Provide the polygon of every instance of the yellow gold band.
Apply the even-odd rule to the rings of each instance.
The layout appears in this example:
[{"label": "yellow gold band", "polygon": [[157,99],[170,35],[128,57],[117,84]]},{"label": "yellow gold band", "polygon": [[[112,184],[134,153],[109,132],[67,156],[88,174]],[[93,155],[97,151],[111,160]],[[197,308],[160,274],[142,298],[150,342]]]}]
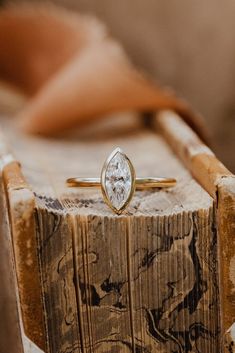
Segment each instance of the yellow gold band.
[{"label": "yellow gold band", "polygon": [[[145,178],[136,178],[135,181],[135,188],[141,190],[141,189],[154,188],[171,187],[175,185],[176,183],[176,179],[172,178],[158,177],[147,177]],[[72,187],[101,187],[101,182],[100,178],[90,178],[76,177],[74,178],[70,178],[66,180],[67,186]]]}]

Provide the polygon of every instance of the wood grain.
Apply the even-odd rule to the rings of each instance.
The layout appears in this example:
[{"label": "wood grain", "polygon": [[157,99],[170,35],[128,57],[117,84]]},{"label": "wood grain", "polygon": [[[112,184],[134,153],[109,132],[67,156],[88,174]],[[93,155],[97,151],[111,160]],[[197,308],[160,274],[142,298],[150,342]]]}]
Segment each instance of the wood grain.
[{"label": "wood grain", "polygon": [[221,274],[221,279],[222,287],[221,285],[222,301],[223,323],[225,331],[228,331],[235,322],[235,251],[234,253],[235,245],[235,176],[226,176],[220,180],[218,187],[218,226],[220,237],[220,252],[221,256],[220,260]]},{"label": "wood grain", "polygon": [[[37,242],[40,270],[43,289],[47,331],[50,352],[153,352],[214,352],[219,346],[220,318],[219,314],[217,256],[217,238],[213,200],[191,176],[171,151],[162,137],[147,130],[139,130],[136,118],[126,121],[120,129],[120,116],[114,121],[96,130],[96,139],[92,130],[57,140],[34,138],[21,135],[7,123],[5,130],[17,158],[22,164],[23,172],[35,193]],[[100,191],[66,189],[64,182],[68,176],[97,176],[107,155],[116,146],[121,146],[133,162],[139,176],[156,175],[173,176],[178,179],[178,185],[170,190],[137,192],[125,215],[117,216],[104,204]]]},{"label": "wood grain", "polygon": [[9,351],[13,353],[22,353],[23,351],[20,330],[19,317],[17,303],[17,298],[14,268],[12,259],[13,257],[13,252],[11,240],[10,226],[7,212],[7,208],[5,196],[3,188],[2,178],[0,176],[0,275],[1,281],[0,304],[0,315],[1,319],[0,324],[0,352],[4,352]]},{"label": "wood grain", "polygon": [[[220,307],[222,331],[224,335],[220,340],[227,341],[228,333],[233,326],[235,321],[235,283],[234,279],[235,267],[234,263],[235,233],[235,177],[216,157],[212,151],[202,143],[195,133],[184,124],[180,118],[176,116],[173,112],[166,111],[159,114],[154,121],[171,146],[191,172],[192,174],[205,189],[215,200],[218,235],[218,251],[219,269],[220,291]],[[231,341],[230,348],[234,346],[235,342]]]},{"label": "wood grain", "polygon": [[[19,170],[11,175],[12,164],[5,171],[5,181],[10,175],[8,184],[14,180],[14,174],[21,188],[28,189],[30,185],[33,192],[35,216],[36,244],[42,290],[48,349],[49,353],[88,352],[189,352],[211,353],[223,351],[222,343],[224,330],[233,320],[233,308],[231,304],[233,289],[233,251],[229,244],[233,230],[234,199],[233,192],[233,177],[214,155],[174,113],[165,112],[156,119],[160,133],[140,129],[141,123],[138,117],[119,116],[101,125],[55,139],[46,139],[27,136],[19,133],[9,121],[4,122],[4,130],[15,156],[22,164],[23,180]],[[103,162],[115,146],[121,146],[133,162],[139,177],[148,175],[176,177],[178,181],[177,186],[168,190],[136,192],[127,212],[121,216],[114,215],[104,203],[99,190],[69,189],[65,187],[65,178],[73,176],[98,176]],[[24,268],[22,262],[18,261],[18,273],[22,268],[29,274],[32,268]],[[28,279],[18,277],[26,288],[30,288]],[[18,191],[12,183],[12,194]],[[22,296],[22,305],[27,298]],[[231,262],[225,261],[227,255]],[[221,271],[226,271],[224,278]],[[230,275],[230,282],[225,280]]]},{"label": "wood grain", "polygon": [[[35,230],[34,215],[35,203],[34,196],[27,183],[21,171],[19,163],[15,161],[11,161],[5,164],[5,159],[2,157],[2,173],[3,185],[5,189],[6,195],[10,222],[12,242],[13,246],[12,255],[14,254],[17,280],[17,290],[16,295],[19,295],[20,307],[20,317],[19,321],[23,321],[23,332],[25,332],[28,338],[32,340],[37,346],[43,349],[45,348],[45,342],[44,321],[42,307],[42,303],[37,256]],[[5,146],[1,140],[2,154]],[[8,150],[5,156],[10,156]]]}]

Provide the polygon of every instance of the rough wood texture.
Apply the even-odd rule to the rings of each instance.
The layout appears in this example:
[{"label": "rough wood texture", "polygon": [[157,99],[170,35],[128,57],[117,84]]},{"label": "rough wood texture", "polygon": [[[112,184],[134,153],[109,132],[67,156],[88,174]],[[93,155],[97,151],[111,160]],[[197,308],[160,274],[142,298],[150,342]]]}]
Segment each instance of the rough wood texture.
[{"label": "rough wood texture", "polygon": [[220,242],[220,252],[221,256],[220,260],[221,274],[221,281],[222,285],[221,288],[223,311],[223,322],[225,331],[229,330],[232,325],[235,324],[235,250],[235,180],[234,176],[224,176],[218,184],[218,215]]},{"label": "rough wood texture", "polygon": [[[21,340],[24,347],[27,344],[23,337],[25,333],[29,339],[42,349],[45,348],[45,337],[43,327],[42,305],[41,296],[37,256],[34,217],[35,203],[33,194],[23,176],[18,162],[14,161],[12,156],[2,135],[1,134],[0,157],[0,162],[2,170],[2,181],[1,186],[5,189],[9,215],[12,241],[13,246],[12,255],[14,252],[17,281],[17,285],[15,288],[15,301],[20,305],[18,317],[15,314],[15,330],[17,325],[21,326],[22,335]],[[14,276],[11,280],[14,281]],[[16,338],[18,333],[16,332]]]},{"label": "rough wood texture", "polygon": [[3,190],[2,178],[0,176],[0,276],[1,280],[0,301],[0,314],[1,318],[0,325],[0,352],[22,353],[22,346],[20,334],[18,310],[17,305],[15,279],[14,272],[12,248],[9,222],[7,213],[7,209],[4,191]]},{"label": "rough wood texture", "polygon": [[[38,343],[43,347],[45,343],[45,337],[43,331],[42,307],[40,297],[40,287],[32,289],[32,286],[39,282],[39,278],[38,267],[34,260],[29,267],[29,259],[36,254],[35,247],[28,246],[26,251],[23,249],[22,253],[27,254],[25,260],[20,252],[20,248],[25,248],[25,243],[22,239],[29,234],[32,239],[28,244],[33,242],[35,230],[28,216],[29,187],[22,174],[18,162],[15,161],[11,153],[3,135],[1,133],[0,138],[0,164],[1,170],[0,181],[1,193],[0,197],[1,203],[1,230],[0,234],[1,252],[1,281],[0,311],[2,326],[0,332],[0,352],[4,352],[8,351],[20,353],[41,353]],[[30,205],[35,198],[31,197]],[[34,218],[32,213],[31,220]],[[21,273],[24,269],[25,273]],[[25,281],[30,279],[33,281]]]},{"label": "rough wood texture", "polygon": [[[118,125],[111,129],[97,128],[94,142],[94,131],[52,140],[40,139],[22,136],[7,123],[5,130],[16,157],[22,162],[24,178],[17,163],[12,163],[4,168],[5,190],[9,200],[18,284],[23,322],[19,319],[24,352],[40,352],[28,337],[38,343],[37,332],[43,332],[43,325],[38,318],[42,313],[39,290],[32,290],[33,284],[39,285],[36,262],[28,267],[29,256],[36,260],[33,246],[28,251],[28,256],[23,257],[20,249],[25,247],[24,237],[28,234],[22,224],[30,226],[25,220],[29,214],[25,206],[29,205],[31,221],[37,226],[37,244],[44,301],[44,312],[50,352],[107,352],[130,351],[189,352],[217,352],[224,351],[220,344],[226,331],[226,352],[232,352],[234,345],[233,339],[234,303],[234,177],[216,158],[213,154],[173,112],[165,112],[158,115],[157,122],[162,134],[201,185],[206,189],[213,199],[196,183],[170,150],[161,136],[145,131],[140,132],[135,122],[130,124],[125,118],[120,124],[127,127],[120,129]],[[165,191],[137,193],[126,215],[116,217],[106,208],[98,191],[69,190],[64,187],[65,178],[78,173],[82,176],[96,176],[106,156],[115,145],[120,145],[132,159],[139,175],[158,174],[177,177],[180,181],[175,189]],[[1,143],[1,162],[6,163],[8,153]],[[36,222],[31,218],[36,205]],[[30,330],[30,321],[39,330]],[[35,234],[31,233],[30,240],[35,241]],[[13,208],[20,202],[21,208]],[[29,182],[35,195],[29,189]],[[216,266],[219,258],[219,272]],[[217,279],[220,273],[220,287]]]},{"label": "rough wood texture", "polygon": [[[163,112],[158,115],[156,119],[156,123],[169,143],[197,180],[211,195],[215,200],[217,219],[217,224],[219,239],[218,256],[219,260],[221,312],[222,326],[222,333],[227,333],[235,322],[235,281],[234,277],[235,271],[235,181],[235,176],[231,174],[216,157],[200,140],[191,129],[182,123],[181,119],[172,112]],[[231,344],[234,346],[235,342]]]},{"label": "rough wood texture", "polygon": [[[23,171],[35,194],[37,242],[41,279],[43,289],[46,327],[50,352],[154,352],[195,352],[206,353],[220,351],[220,334],[219,296],[217,261],[217,242],[216,223],[213,200],[190,175],[171,151],[162,137],[146,130],[139,131],[135,121],[119,131],[118,124],[116,128],[103,127],[96,131],[95,142],[93,132],[66,137],[61,140],[50,140],[21,136],[8,125],[5,130],[16,157],[22,163]],[[114,215],[103,202],[100,191],[90,190],[67,190],[64,185],[65,178],[74,175],[97,176],[104,160],[112,149],[116,145],[121,146],[132,160],[139,176],[154,175],[175,176],[178,180],[177,186],[171,190],[137,192],[126,214],[121,216]],[[26,273],[31,271],[19,261],[18,273],[23,268]],[[30,284],[23,277],[25,288]]]},{"label": "rough wood texture", "polygon": [[17,274],[22,317],[25,331],[30,339],[38,346],[43,349],[45,348],[45,338],[43,330],[43,323],[42,308],[40,307],[41,299],[41,294],[37,256],[34,218],[35,202],[34,196],[21,173],[20,168],[17,162],[13,162],[6,165],[3,170],[4,183],[7,190],[9,209],[11,222],[14,253],[16,260],[16,268]]}]

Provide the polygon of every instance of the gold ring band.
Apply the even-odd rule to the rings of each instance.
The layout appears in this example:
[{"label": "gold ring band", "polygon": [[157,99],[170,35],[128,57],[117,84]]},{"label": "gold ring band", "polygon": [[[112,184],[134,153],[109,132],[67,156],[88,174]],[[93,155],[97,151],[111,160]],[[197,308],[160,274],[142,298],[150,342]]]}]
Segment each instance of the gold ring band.
[{"label": "gold ring band", "polygon": [[[160,188],[165,187],[163,188],[175,186],[174,185],[176,184],[176,179],[172,178],[156,177],[149,177],[145,178],[136,178],[135,181],[135,188],[139,190],[141,190],[149,188]],[[66,180],[67,186],[71,187],[88,188],[96,188],[101,187],[101,179],[99,178],[93,178],[73,177],[75,178],[70,178]]]},{"label": "gold ring band", "polygon": [[104,200],[111,209],[117,214],[121,214],[130,202],[136,189],[140,190],[154,188],[173,187],[176,183],[176,179],[172,178],[156,177],[136,178],[135,174],[135,170],[130,160],[120,148],[116,148],[107,159],[104,164],[102,169],[100,178],[88,178],[80,177],[70,178],[66,180],[67,186],[72,187],[93,188],[99,187],[101,188]]}]

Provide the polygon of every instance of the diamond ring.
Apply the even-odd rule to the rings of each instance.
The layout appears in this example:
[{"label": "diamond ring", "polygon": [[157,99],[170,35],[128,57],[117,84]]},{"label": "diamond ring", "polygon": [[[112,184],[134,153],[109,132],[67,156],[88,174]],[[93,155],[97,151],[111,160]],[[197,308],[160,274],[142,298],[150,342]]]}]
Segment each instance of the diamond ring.
[{"label": "diamond ring", "polygon": [[135,176],[135,170],[130,160],[124,152],[120,148],[116,148],[110,155],[104,163],[101,174],[101,178],[86,178],[80,177],[70,178],[66,180],[67,186],[72,187],[101,187],[104,199],[107,205],[117,214],[121,214],[126,208],[130,202],[136,189],[142,190],[149,188],[155,188],[170,187],[176,185],[176,179],[172,178],[157,177],[137,178]]}]

